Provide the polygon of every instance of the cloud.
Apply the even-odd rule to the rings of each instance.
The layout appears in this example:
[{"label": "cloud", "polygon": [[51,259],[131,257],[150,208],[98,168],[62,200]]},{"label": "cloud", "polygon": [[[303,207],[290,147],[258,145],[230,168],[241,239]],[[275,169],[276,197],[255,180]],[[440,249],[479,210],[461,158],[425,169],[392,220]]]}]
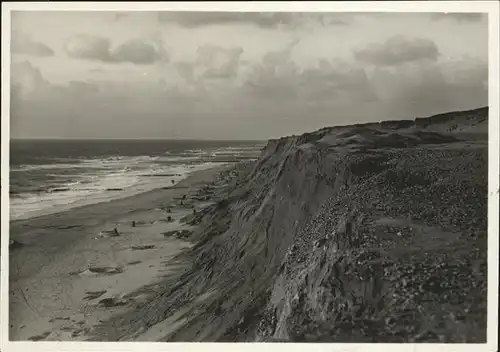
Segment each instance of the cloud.
[{"label": "cloud", "polygon": [[295,27],[309,21],[317,21],[324,25],[335,24],[340,25],[347,24],[347,21],[337,14],[313,13],[297,13],[275,12],[193,12],[189,11],[183,12],[174,12],[166,11],[158,13],[158,19],[160,22],[177,24],[184,27],[193,28],[203,26],[231,24],[253,25],[262,28],[275,28],[281,26],[288,26]]},{"label": "cloud", "polygon": [[315,67],[304,70],[300,75],[297,86],[301,88],[304,97],[311,101],[344,101],[342,102],[354,101],[360,103],[375,101],[378,97],[364,68],[360,67],[351,67],[346,63],[339,63],[323,60]]},{"label": "cloud", "polygon": [[13,62],[11,66],[11,87],[13,88],[12,93],[14,99],[23,99],[35,96],[47,89],[50,85],[50,83],[46,81],[37,67],[33,66],[31,62],[27,61],[22,61],[20,62]]},{"label": "cloud", "polygon": [[99,84],[91,82],[79,81],[70,81],[65,87],[68,93],[73,94],[77,96],[80,96],[86,94],[92,94],[97,93],[101,90]]},{"label": "cloud", "polygon": [[474,60],[462,59],[455,62],[450,62],[445,65],[429,62],[423,65],[400,67],[396,69],[379,68],[374,71],[371,79],[384,105],[388,107],[393,115],[399,114],[396,118],[432,115],[440,112],[467,109],[487,105],[488,101],[487,76],[487,63]]},{"label": "cloud", "polygon": [[[476,59],[462,59],[452,62],[425,62],[414,65],[364,67],[351,62],[323,59],[311,66],[301,67],[292,58],[290,46],[270,53],[247,71],[240,69],[237,84],[225,84],[228,80],[218,80],[217,89],[208,89],[201,74],[200,67],[191,63],[174,63],[177,68],[183,67],[186,78],[194,77],[192,86],[178,84],[172,77],[173,70],[151,81],[130,79],[122,82],[109,81],[104,77],[90,81],[73,81],[63,85],[54,85],[46,81],[38,69],[28,62],[21,62],[12,68],[14,89],[13,98],[14,134],[21,130],[26,135],[38,135],[76,137],[136,137],[141,133],[141,137],[201,137],[209,135],[215,138],[254,138],[296,133],[332,125],[392,119],[403,119],[430,115],[435,113],[472,108],[487,105],[487,63]],[[213,63],[212,52],[218,52],[220,48],[205,49],[200,53],[200,61],[208,67]],[[126,68],[135,74],[139,74],[138,70]],[[135,119],[139,114],[144,119]]]},{"label": "cloud", "polygon": [[65,42],[64,49],[69,57],[111,63],[119,63],[150,64],[162,60],[168,60],[168,56],[165,50],[160,46],[151,44],[138,39],[131,39],[112,49],[110,40],[103,37],[85,34],[80,34],[70,38]]},{"label": "cloud", "polygon": [[11,52],[17,54],[24,54],[34,56],[43,57],[54,56],[54,51],[50,47],[40,42],[35,41],[28,35],[19,31],[13,31],[12,34],[11,48]]},{"label": "cloud", "polygon": [[436,14],[432,14],[432,19],[437,20],[451,20],[461,22],[479,22],[488,18],[486,13],[434,13]]},{"label": "cloud", "polygon": [[296,90],[293,82],[298,75],[299,67],[291,58],[293,50],[298,43],[298,39],[295,39],[282,49],[271,51],[265,54],[260,62],[253,65],[250,69],[243,84],[243,88],[251,95],[267,100],[271,99],[292,98],[296,96]]},{"label": "cloud", "polygon": [[355,100],[364,101],[373,100],[377,98],[372,90],[364,68],[354,67],[347,62],[324,59],[319,60],[316,66],[302,68],[293,60],[292,53],[299,41],[295,39],[282,49],[269,52],[263,56],[262,60],[251,68],[246,77],[242,87],[247,96],[264,101],[280,101],[287,100],[287,104],[322,104],[326,101],[331,103],[338,100],[351,101]]},{"label": "cloud", "polygon": [[240,58],[243,52],[242,47],[225,48],[214,45],[205,45],[198,47],[197,54],[198,54],[195,65],[201,70],[201,77],[212,79],[223,78],[230,78],[237,75],[239,66]]},{"label": "cloud", "polygon": [[111,56],[112,60],[119,62],[130,62],[136,64],[150,64],[158,61],[162,59],[167,59],[166,55],[152,45],[148,43],[136,39],[132,39],[122,44],[112,51]]},{"label": "cloud", "polygon": [[174,61],[170,66],[171,71],[169,75],[169,81],[183,87],[184,91],[189,91],[191,94],[193,91],[213,93],[213,89],[223,89],[225,87],[231,90],[232,84],[239,75],[241,66],[241,57],[243,53],[243,49],[239,46],[231,47],[226,47],[210,44],[206,44],[198,47],[196,51],[196,57],[191,61]]},{"label": "cloud", "polygon": [[427,60],[436,61],[440,54],[439,50],[434,42],[428,39],[421,38],[409,39],[400,36],[396,36],[389,39],[385,42],[381,44],[373,44],[364,49],[354,50],[354,58],[365,63],[370,63],[379,66],[391,66],[416,61]]},{"label": "cloud", "polygon": [[111,48],[110,40],[106,38],[87,34],[78,34],[68,39],[64,44],[64,49],[69,57],[74,58],[107,62],[111,61],[110,46]]},{"label": "cloud", "polygon": [[345,62],[322,59],[314,67],[301,68],[289,57],[281,56],[282,61],[278,61],[278,52],[263,58],[261,63],[253,67],[243,86],[246,95],[263,101],[282,100],[287,100],[286,104],[319,105],[341,102],[362,102],[373,101],[377,99],[375,92],[364,69],[360,67],[355,67]]},{"label": "cloud", "polygon": [[180,77],[185,80],[186,83],[191,84],[195,82],[195,65],[191,62],[174,62],[173,65]]}]

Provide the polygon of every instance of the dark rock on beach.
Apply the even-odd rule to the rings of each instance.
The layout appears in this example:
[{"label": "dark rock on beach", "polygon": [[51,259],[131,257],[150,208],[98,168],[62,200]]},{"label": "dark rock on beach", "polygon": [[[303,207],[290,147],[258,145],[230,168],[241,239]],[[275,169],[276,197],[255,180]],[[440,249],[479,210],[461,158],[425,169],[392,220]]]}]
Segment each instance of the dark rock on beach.
[{"label": "dark rock on beach", "polygon": [[106,298],[99,301],[99,304],[107,308],[122,306],[127,304],[129,302],[128,301],[124,299],[114,298]]},{"label": "dark rock on beach", "polygon": [[123,272],[123,269],[119,267],[89,267],[88,270],[89,272],[94,273],[101,274],[105,274],[109,275],[118,274]]},{"label": "dark rock on beach", "polygon": [[190,230],[174,230],[172,231],[165,232],[163,233],[164,237],[186,238],[187,238],[194,232]]},{"label": "dark rock on beach", "polygon": [[134,250],[144,250],[151,249],[155,248],[155,245],[135,245],[137,246],[132,246],[131,249]]}]

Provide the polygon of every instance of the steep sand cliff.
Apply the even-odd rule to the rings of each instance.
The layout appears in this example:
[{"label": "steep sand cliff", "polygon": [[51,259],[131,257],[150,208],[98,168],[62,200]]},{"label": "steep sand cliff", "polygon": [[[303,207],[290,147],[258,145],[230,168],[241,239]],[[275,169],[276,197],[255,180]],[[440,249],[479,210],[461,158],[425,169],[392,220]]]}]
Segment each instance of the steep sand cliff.
[{"label": "steep sand cliff", "polygon": [[221,177],[232,180],[228,186],[207,188],[218,202],[184,220],[202,225],[190,238],[196,245],[178,260],[193,263],[190,268],[156,285],[157,296],[149,302],[136,307],[135,311],[103,324],[96,332],[99,339],[120,340],[159,339],[165,341],[411,342],[484,342],[486,337],[487,129],[487,108],[444,114],[412,121],[397,121],[327,128],[312,133],[269,141],[257,162],[243,164]]}]

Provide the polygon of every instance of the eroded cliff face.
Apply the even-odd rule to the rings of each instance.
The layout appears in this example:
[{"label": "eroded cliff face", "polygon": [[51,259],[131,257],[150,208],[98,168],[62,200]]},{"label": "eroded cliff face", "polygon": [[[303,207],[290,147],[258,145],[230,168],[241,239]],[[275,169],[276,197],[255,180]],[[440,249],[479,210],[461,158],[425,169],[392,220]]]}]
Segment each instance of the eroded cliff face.
[{"label": "eroded cliff face", "polygon": [[[479,109],[467,114],[467,132],[479,131],[481,138],[458,133],[461,129],[431,128],[434,124],[400,122],[329,128],[312,133],[270,141],[255,164],[235,169],[231,184],[219,194],[219,201],[189,221],[200,222],[200,229],[191,238],[195,243],[190,255],[194,264],[181,277],[165,283],[164,293],[140,310],[141,319],[151,326],[183,310],[177,330],[164,337],[169,341],[405,342],[413,341],[442,342],[484,342],[486,338],[487,137],[483,126],[487,121],[487,109]],[[116,338],[129,338],[135,331],[130,323]]]}]

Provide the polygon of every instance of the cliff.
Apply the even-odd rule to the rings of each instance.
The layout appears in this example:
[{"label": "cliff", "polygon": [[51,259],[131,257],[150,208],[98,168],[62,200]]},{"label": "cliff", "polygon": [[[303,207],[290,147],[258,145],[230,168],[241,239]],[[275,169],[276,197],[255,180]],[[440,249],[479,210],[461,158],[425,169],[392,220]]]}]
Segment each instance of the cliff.
[{"label": "cliff", "polygon": [[170,341],[279,341],[304,342],[484,342],[486,338],[487,184],[487,108],[463,112],[456,112],[408,121],[395,121],[328,128],[311,133],[270,141],[254,164],[246,163],[223,177],[232,180],[227,187],[214,187],[217,203],[185,221],[201,224],[190,239],[196,244],[183,260],[190,259],[194,263],[179,276],[171,277],[160,285],[162,292],[152,302],[137,308],[136,318],[122,317],[118,331],[110,339],[128,339],[138,333],[140,323],[148,327],[173,316],[177,327],[163,339]]}]

